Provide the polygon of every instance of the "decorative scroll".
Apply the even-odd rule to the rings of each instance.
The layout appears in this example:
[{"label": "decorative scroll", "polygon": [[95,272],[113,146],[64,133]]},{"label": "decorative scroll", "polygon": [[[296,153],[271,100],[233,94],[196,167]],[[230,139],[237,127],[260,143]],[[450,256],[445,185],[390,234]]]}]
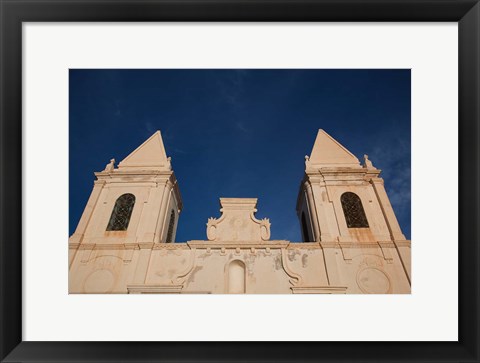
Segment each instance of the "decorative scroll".
[{"label": "decorative scroll", "polygon": [[271,235],[270,228],[271,224],[268,218],[264,218],[261,220],[255,219],[256,205],[257,200],[252,198],[220,198],[222,208],[220,210],[223,215],[219,218],[208,218],[206,234],[209,241],[268,241]]}]

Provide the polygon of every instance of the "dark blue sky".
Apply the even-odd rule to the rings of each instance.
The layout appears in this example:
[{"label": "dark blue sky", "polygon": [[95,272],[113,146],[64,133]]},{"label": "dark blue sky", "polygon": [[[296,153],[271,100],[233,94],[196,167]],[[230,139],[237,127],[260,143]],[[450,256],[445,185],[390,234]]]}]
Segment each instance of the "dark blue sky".
[{"label": "dark blue sky", "polygon": [[301,241],[301,233],[295,210],[297,196],[304,171],[304,156],[310,154],[318,129],[322,128],[363,161],[363,154],[368,154],[374,165],[381,169],[387,191],[404,233],[410,239],[411,113],[410,70],[70,70],[69,118],[70,126],[69,158],[70,162],[70,235],[74,231],[92,189],[95,171],[101,171],[112,157],[119,162],[157,130],[161,130],[167,154],[172,157],[172,166],[178,180],[184,208],[180,216],[176,240],[182,242],[194,239],[206,239],[206,224],[208,217],[219,217],[219,197],[258,197],[257,218],[270,217],[272,238]]}]

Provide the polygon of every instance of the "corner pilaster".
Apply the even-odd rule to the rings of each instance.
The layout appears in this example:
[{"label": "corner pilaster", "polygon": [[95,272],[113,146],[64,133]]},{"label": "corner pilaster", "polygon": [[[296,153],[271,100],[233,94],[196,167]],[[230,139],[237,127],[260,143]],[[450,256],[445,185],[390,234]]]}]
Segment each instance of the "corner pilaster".
[{"label": "corner pilaster", "polygon": [[383,179],[379,177],[373,177],[370,181],[377,197],[383,214],[391,237],[393,241],[402,241],[406,240],[406,239],[402,232],[386,192]]}]

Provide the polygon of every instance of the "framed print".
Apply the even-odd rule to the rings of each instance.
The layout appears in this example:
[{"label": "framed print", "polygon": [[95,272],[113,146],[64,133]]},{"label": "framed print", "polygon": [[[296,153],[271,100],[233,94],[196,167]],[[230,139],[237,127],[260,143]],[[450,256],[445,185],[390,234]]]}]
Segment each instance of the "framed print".
[{"label": "framed print", "polygon": [[478,92],[479,6],[476,1],[376,2],[178,2],[2,1],[2,87],[1,292],[2,306],[1,359],[6,362],[63,360],[194,361],[415,360],[478,361]]},{"label": "framed print", "polygon": [[[70,188],[70,192],[69,294],[261,294],[410,294],[410,157],[411,71],[407,69],[156,69],[69,69],[69,101]],[[139,145],[118,163],[113,159],[99,172],[90,199],[82,195],[83,166],[88,159],[94,160],[109,143],[120,144],[116,129],[130,136],[138,134]],[[343,145],[355,145],[360,135],[367,147],[362,162]],[[305,167],[305,180],[299,192],[300,173],[283,170],[287,164]],[[329,99],[338,102],[332,107],[315,96],[322,89],[330,89]],[[200,218],[203,210],[215,210],[220,202],[221,217]],[[90,106],[93,114],[106,114],[105,118],[86,120],[83,116]],[[343,137],[342,144],[331,135],[335,132],[341,137],[347,128],[355,137]],[[333,203],[313,203],[328,193]],[[88,203],[77,225],[76,209],[80,212],[86,199]],[[389,201],[385,189],[389,184],[395,187]],[[304,145],[315,140],[307,158]],[[314,118],[323,119],[323,129],[318,130]],[[133,118],[146,119],[144,123],[130,123]],[[114,103],[100,101],[109,99],[112,94],[116,94]],[[343,104],[354,108],[342,113]],[[368,115],[363,123],[358,122],[360,115]],[[254,162],[263,154],[266,162]],[[90,139],[88,149],[83,141],[86,136]],[[160,121],[174,116],[175,122]],[[389,169],[400,169],[400,173],[389,173]],[[354,106],[362,94],[361,106]],[[203,98],[199,93],[200,88],[206,90]],[[199,182],[194,175],[205,175]],[[397,211],[395,218],[389,206]],[[114,104],[114,115],[109,117]]]}]

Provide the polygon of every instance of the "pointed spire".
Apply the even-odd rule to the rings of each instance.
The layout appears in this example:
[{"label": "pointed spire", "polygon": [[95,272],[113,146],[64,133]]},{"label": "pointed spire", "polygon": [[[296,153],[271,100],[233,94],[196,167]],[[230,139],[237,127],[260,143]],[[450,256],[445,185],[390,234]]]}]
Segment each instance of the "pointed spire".
[{"label": "pointed spire", "polygon": [[171,171],[170,158],[167,157],[160,131],[156,131],[154,134],[118,164],[120,170],[160,170]]},{"label": "pointed spire", "polygon": [[319,129],[311,154],[307,161],[310,167],[343,167],[360,168],[360,161],[349,151],[323,130]]}]

